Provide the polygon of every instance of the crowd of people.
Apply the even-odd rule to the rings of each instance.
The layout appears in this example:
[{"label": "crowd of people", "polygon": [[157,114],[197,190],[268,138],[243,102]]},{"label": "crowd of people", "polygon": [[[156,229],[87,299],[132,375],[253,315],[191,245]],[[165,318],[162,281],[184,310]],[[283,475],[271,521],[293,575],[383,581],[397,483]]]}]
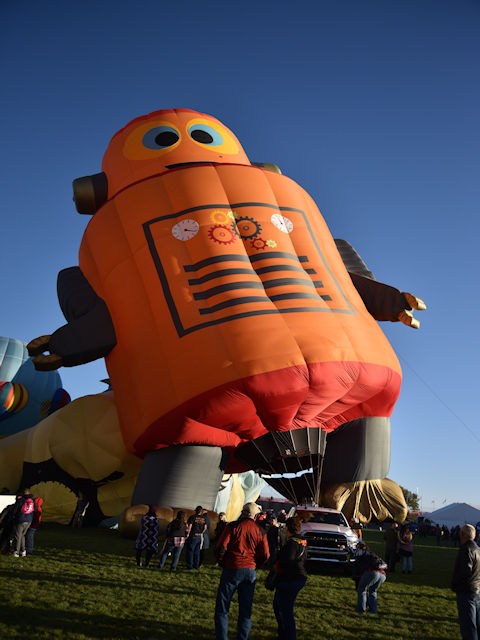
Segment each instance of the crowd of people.
[{"label": "crowd of people", "polygon": [[[246,503],[237,521],[227,522],[225,513],[220,513],[212,536],[216,564],[222,569],[215,604],[215,636],[217,640],[227,640],[229,608],[234,594],[238,594],[239,610],[237,624],[237,638],[241,640],[250,637],[252,606],[257,577],[256,570],[263,567],[271,570],[276,576],[274,590],[273,609],[278,624],[279,638],[288,640],[297,638],[294,614],[294,604],[297,596],[307,581],[306,565],[307,555],[306,540],[301,534],[301,521],[296,518],[289,518],[283,509],[277,514],[271,511],[266,513],[255,503]],[[204,561],[204,554],[210,545],[211,522],[206,509],[199,505],[187,520],[185,511],[179,510],[172,521],[167,525],[163,547],[159,543],[159,522],[153,504],[141,519],[140,530],[135,543],[137,567],[148,567],[153,557],[158,554],[158,569],[163,571],[168,560],[171,556],[170,572],[174,573],[177,569],[184,546],[186,571],[199,571]]]},{"label": "crowd of people", "polygon": [[[301,532],[302,523],[298,516],[289,518],[284,510],[276,514],[272,509],[265,513],[257,503],[246,503],[237,521],[227,522],[226,513],[220,513],[212,537],[215,560],[221,571],[215,605],[215,640],[227,640],[229,608],[233,597],[237,592],[239,606],[237,624],[237,640],[245,640],[250,636],[252,608],[258,568],[270,569],[264,585],[274,591],[273,608],[278,627],[278,639],[283,640],[296,640],[294,609],[296,598],[307,582],[306,562],[308,557],[307,541]],[[187,571],[199,571],[205,559],[204,553],[210,546],[211,522],[207,510],[199,505],[188,519],[184,510],[179,510],[167,527],[163,544],[160,549],[160,526],[156,508],[152,505],[141,519],[140,529],[135,543],[137,567],[148,567],[154,557],[158,556],[158,569],[163,570],[170,556],[170,573],[177,570],[182,550],[186,547],[185,562]],[[357,593],[356,612],[378,614],[378,591],[390,573],[395,573],[397,563],[401,562],[402,574],[413,573],[413,537],[409,526],[393,522],[383,535],[385,547],[385,561],[372,551],[360,536],[356,549],[352,549],[353,563],[352,575]],[[439,527],[430,533],[443,540],[450,540],[459,547],[452,578],[451,587],[456,595],[459,624],[463,640],[480,639],[480,561],[479,532],[471,524],[451,528]],[[29,488],[16,495],[15,502],[7,506],[0,514],[0,551],[19,558],[32,554],[34,549],[34,537],[41,521],[43,498],[34,498]]]},{"label": "crowd of people", "polygon": [[24,557],[33,553],[34,549],[34,536],[40,524],[42,511],[43,499],[40,497],[34,498],[29,488],[27,488],[16,495],[15,502],[5,507],[0,515],[0,527],[2,531],[0,538],[0,553],[12,555],[14,557]]}]

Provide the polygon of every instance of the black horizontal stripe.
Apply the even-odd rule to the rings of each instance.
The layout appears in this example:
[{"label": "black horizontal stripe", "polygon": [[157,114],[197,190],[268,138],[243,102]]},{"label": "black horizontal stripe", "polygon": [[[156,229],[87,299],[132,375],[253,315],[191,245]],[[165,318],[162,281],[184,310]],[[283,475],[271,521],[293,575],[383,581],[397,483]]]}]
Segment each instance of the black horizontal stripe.
[{"label": "black horizontal stripe", "polygon": [[244,281],[240,281],[213,287],[203,292],[194,293],[194,299],[199,300],[204,300],[223,292],[240,289],[263,289],[264,287],[261,282]]},{"label": "black horizontal stripe", "polygon": [[188,284],[193,286],[198,285],[216,278],[232,275],[240,274],[244,274],[255,275],[255,271],[253,269],[243,268],[233,268],[229,269],[225,269],[213,272],[205,275],[199,278],[191,279],[188,280]]},{"label": "black horizontal stripe", "polygon": [[200,308],[198,312],[203,315],[216,312],[229,307],[248,303],[265,302],[271,303],[271,299],[265,296],[245,296],[247,297],[242,297],[225,301],[212,306],[207,308]]},{"label": "black horizontal stripe", "polygon": [[184,271],[189,272],[196,271],[204,267],[212,264],[216,264],[222,262],[234,261],[247,262],[251,262],[247,256],[239,254],[223,254],[218,256],[214,256],[200,261],[194,264],[190,265],[184,265]]},{"label": "black horizontal stripe", "polygon": [[[233,275],[247,274],[256,275],[254,274],[261,275],[268,273],[282,271],[294,271],[302,273],[314,270],[305,270],[300,266],[285,264],[259,268],[255,270],[246,268],[234,268],[215,271],[198,278],[188,280],[188,284],[192,286],[199,285],[211,280],[221,277]],[[314,281],[313,283],[315,287],[322,288],[324,284],[320,281]]]},{"label": "black horizontal stripe", "polygon": [[281,286],[290,286],[294,285],[307,286],[314,288],[314,284],[311,280],[299,278],[279,278],[262,282],[246,281],[242,281],[230,283],[213,287],[203,292],[194,293],[194,299],[199,300],[204,300],[223,292],[245,288],[260,289],[268,289]]},{"label": "black horizontal stripe", "polygon": [[234,261],[249,262],[253,263],[260,260],[281,258],[294,260],[298,262],[308,262],[308,256],[299,256],[286,252],[274,251],[261,253],[248,256],[240,254],[224,254],[207,258],[191,265],[184,265],[184,271],[189,272],[196,271],[207,266],[223,262]]},{"label": "black horizontal stripe", "polygon": [[331,297],[328,295],[319,295],[314,293],[302,292],[295,292],[293,293],[288,293],[280,294],[269,296],[272,301],[286,300],[293,299],[313,299],[318,300],[319,298],[325,301],[331,300]]},{"label": "black horizontal stripe", "polygon": [[256,273],[259,275],[266,273],[280,271],[295,271],[303,273],[311,271],[315,272],[312,270],[307,270],[303,269],[303,267],[295,265],[287,264],[282,264],[278,265],[273,265],[259,268],[255,269]]},{"label": "black horizontal stripe", "polygon": [[265,289],[281,286],[287,286],[296,285],[313,287],[317,288],[323,286],[321,282],[314,283],[310,279],[302,278],[281,278],[273,280],[265,281],[264,280],[263,285]]},{"label": "black horizontal stripe", "polygon": [[284,258],[302,262],[308,261],[308,258],[305,256],[299,256],[287,252],[275,251],[266,252],[250,255],[249,258],[252,263],[261,260],[265,259],[269,259]]}]

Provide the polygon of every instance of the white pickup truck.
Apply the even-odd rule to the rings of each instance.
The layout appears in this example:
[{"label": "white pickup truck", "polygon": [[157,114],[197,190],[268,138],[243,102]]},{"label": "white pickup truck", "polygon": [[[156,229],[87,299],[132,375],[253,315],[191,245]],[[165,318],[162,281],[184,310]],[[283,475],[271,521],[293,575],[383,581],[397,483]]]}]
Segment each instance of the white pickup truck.
[{"label": "white pickup truck", "polygon": [[327,508],[311,506],[297,506],[290,509],[289,516],[299,516],[302,521],[301,533],[307,538],[308,560],[313,561],[340,563],[346,564],[351,561],[351,553],[356,547],[359,541],[357,536],[350,527],[343,513],[339,511]]}]

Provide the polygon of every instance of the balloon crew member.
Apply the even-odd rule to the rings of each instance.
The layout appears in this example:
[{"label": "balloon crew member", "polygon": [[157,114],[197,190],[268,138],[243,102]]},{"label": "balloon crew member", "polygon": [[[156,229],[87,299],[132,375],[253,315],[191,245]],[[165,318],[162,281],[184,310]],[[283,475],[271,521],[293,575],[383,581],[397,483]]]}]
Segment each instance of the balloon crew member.
[{"label": "balloon crew member", "polygon": [[231,601],[237,590],[239,607],[237,623],[237,640],[247,640],[251,627],[251,617],[256,578],[256,569],[264,565],[269,558],[268,543],[264,531],[255,521],[255,516],[261,511],[261,507],[255,503],[246,503],[243,508],[240,517],[237,521],[229,523],[225,528],[217,544],[215,552],[218,563],[223,568],[217,592],[215,611],[215,640],[228,640],[228,618]]},{"label": "balloon crew member", "polygon": [[307,580],[306,564],[307,556],[307,541],[301,534],[301,521],[297,518],[292,517],[287,519],[285,526],[287,538],[287,542],[283,545],[278,554],[275,564],[275,568],[279,575],[273,602],[274,611],[278,626],[278,637],[284,640],[296,640],[296,628],[294,616],[294,605],[298,594],[305,585]]},{"label": "balloon crew member", "polygon": [[198,569],[200,568],[200,553],[203,541],[203,536],[207,528],[207,524],[205,516],[203,514],[204,510],[202,506],[198,505],[195,510],[195,514],[189,517],[187,523],[189,526],[189,531],[186,546],[186,558],[187,570]]}]

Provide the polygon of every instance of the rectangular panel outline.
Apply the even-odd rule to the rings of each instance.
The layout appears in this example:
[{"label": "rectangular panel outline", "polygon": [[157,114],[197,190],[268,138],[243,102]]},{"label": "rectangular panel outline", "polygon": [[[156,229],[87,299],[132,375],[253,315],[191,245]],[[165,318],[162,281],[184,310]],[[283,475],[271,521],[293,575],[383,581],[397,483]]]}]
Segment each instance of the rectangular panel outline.
[{"label": "rectangular panel outline", "polygon": [[[318,244],[304,211],[296,208],[279,206],[268,203],[256,202],[242,202],[233,204],[215,204],[205,205],[189,208],[176,213],[159,216],[143,223],[144,234],[156,269],[173,322],[180,338],[201,329],[241,318],[280,313],[315,312],[339,313],[356,315],[355,311],[345,295],[333,273],[328,265]],[[221,209],[234,210],[244,207],[265,207],[281,212],[295,212],[301,214],[313,242],[318,255],[347,305],[349,309],[338,309],[303,307],[259,310],[239,313],[208,321],[199,323],[190,327],[183,327],[160,257],[156,248],[151,228],[156,223],[168,219],[174,219],[192,212],[213,209]],[[228,257],[219,256],[212,260],[207,259],[194,265],[185,265],[184,270],[190,273],[215,262],[227,261]],[[239,261],[252,263],[269,257],[268,252],[261,254],[256,254],[250,258],[240,255],[236,257]],[[307,256],[298,256],[291,254],[301,263],[310,262]],[[279,255],[282,252],[274,252]]]}]

